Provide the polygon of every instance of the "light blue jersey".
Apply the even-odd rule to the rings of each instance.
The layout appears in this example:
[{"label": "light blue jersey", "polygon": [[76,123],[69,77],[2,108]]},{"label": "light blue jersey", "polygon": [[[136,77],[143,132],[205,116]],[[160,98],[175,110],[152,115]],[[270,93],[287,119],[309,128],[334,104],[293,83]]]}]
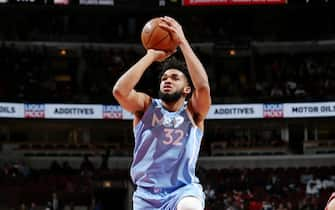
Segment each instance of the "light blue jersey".
[{"label": "light blue jersey", "polygon": [[199,183],[199,179],[195,176],[195,168],[199,153],[203,132],[193,124],[186,110],[186,103],[181,109],[176,112],[170,112],[163,107],[160,99],[153,99],[151,104],[144,114],[142,118],[134,129],[135,140],[134,157],[131,168],[131,176],[133,181],[137,186],[147,188],[163,188],[167,189],[175,188],[189,184],[194,184]]},{"label": "light blue jersey", "polygon": [[199,183],[199,179],[195,175],[195,169],[201,143],[203,132],[193,124],[186,110],[186,103],[181,109],[176,112],[170,112],[163,107],[160,99],[153,99],[152,103],[144,114],[141,120],[134,129],[135,139],[134,157],[131,169],[131,177],[137,188],[133,196],[133,210],[175,210],[179,202],[183,197],[190,196],[197,197],[202,203],[204,208],[204,195],[202,187]]}]

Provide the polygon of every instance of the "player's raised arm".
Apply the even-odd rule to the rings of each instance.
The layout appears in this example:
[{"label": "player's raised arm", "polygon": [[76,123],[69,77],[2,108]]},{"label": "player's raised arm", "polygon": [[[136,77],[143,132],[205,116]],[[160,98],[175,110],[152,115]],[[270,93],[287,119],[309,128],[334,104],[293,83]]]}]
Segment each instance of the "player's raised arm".
[{"label": "player's raised arm", "polygon": [[146,107],[146,105],[150,100],[149,96],[141,92],[137,92],[134,88],[139,81],[142,76],[144,72],[150,65],[154,60],[153,56],[150,56],[150,54],[147,54],[143,57],[127,71],[122,75],[116,83],[113,88],[113,94],[115,98],[123,108],[131,112],[134,112],[142,110]]},{"label": "player's raised arm", "polygon": [[116,83],[113,88],[113,94],[115,98],[124,109],[131,112],[136,112],[145,110],[150,103],[151,97],[146,94],[141,92],[137,92],[134,88],[141,78],[145,71],[154,61],[158,61],[163,60],[171,54],[163,51],[151,50],[150,48],[145,55],[119,78],[119,79]]},{"label": "player's raised arm", "polygon": [[190,103],[193,113],[197,115],[198,120],[203,120],[206,116],[210,107],[211,103],[210,88],[207,74],[202,64],[198,58],[194,53],[187,40],[185,39],[179,46],[184,56],[194,87],[194,91],[191,98]]},{"label": "player's raised arm", "polygon": [[190,101],[191,111],[197,116],[197,120],[200,121],[204,119],[210,107],[211,102],[210,89],[208,78],[207,74],[202,64],[198,58],[193,51],[188,41],[185,37],[183,30],[180,24],[171,17],[165,17],[161,19],[167,24],[160,24],[165,28],[171,32],[176,42],[178,42],[180,48],[182,52],[189,71],[190,76],[194,86],[194,91]]}]

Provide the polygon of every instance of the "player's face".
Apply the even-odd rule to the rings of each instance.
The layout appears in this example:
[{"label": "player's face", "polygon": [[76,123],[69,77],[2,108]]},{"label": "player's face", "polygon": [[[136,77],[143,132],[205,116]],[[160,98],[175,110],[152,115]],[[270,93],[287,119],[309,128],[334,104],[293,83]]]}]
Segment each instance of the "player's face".
[{"label": "player's face", "polygon": [[187,81],[184,74],[180,71],[175,69],[172,69],[165,71],[161,78],[160,85],[159,97],[164,101],[169,102],[174,102],[178,100],[187,93],[186,90],[187,85]]}]

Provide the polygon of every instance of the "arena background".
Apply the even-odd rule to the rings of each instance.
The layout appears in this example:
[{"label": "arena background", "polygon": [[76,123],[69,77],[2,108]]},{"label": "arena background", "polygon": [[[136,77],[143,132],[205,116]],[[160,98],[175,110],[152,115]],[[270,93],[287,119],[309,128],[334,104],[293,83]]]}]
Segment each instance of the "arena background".
[{"label": "arena background", "polygon": [[[0,70],[0,209],[51,209],[55,210],[68,209],[102,209],[131,210],[131,195],[133,188],[129,178],[129,172],[133,143],[131,122],[132,116],[120,108],[112,96],[112,87],[121,74],[146,52],[140,44],[140,34],[144,23],[153,17],[167,15],[173,16],[182,24],[186,34],[197,54],[203,62],[209,75],[213,101],[213,105],[206,120],[205,133],[197,173],[206,191],[206,210],[322,210],[330,194],[335,188],[335,25],[334,1],[329,0],[239,0],[214,1],[143,0],[0,0]],[[158,63],[153,64],[136,88],[155,96]]]}]

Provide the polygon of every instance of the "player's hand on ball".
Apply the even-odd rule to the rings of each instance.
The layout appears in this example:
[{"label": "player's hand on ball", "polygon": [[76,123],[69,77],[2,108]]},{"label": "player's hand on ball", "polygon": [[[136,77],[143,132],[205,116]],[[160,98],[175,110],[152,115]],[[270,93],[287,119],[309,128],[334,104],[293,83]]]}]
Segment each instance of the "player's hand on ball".
[{"label": "player's hand on ball", "polygon": [[158,50],[171,51],[175,50],[178,46],[178,43],[175,42],[170,31],[160,26],[160,23],[164,23],[166,25],[160,17],[155,17],[157,18],[153,18],[146,22],[142,29],[141,36],[141,40],[142,44],[145,49],[153,49]]},{"label": "player's hand on ball", "polygon": [[147,52],[147,54],[152,55],[155,61],[160,62],[164,61],[166,59],[176,52],[176,50],[172,51],[166,51],[160,50],[148,49]]},{"label": "player's hand on ball", "polygon": [[163,16],[165,17],[161,17],[162,22],[158,25],[160,26],[166,30],[168,30],[171,34],[172,38],[178,45],[180,44],[186,39],[181,25],[174,19],[173,18],[168,16]]}]

